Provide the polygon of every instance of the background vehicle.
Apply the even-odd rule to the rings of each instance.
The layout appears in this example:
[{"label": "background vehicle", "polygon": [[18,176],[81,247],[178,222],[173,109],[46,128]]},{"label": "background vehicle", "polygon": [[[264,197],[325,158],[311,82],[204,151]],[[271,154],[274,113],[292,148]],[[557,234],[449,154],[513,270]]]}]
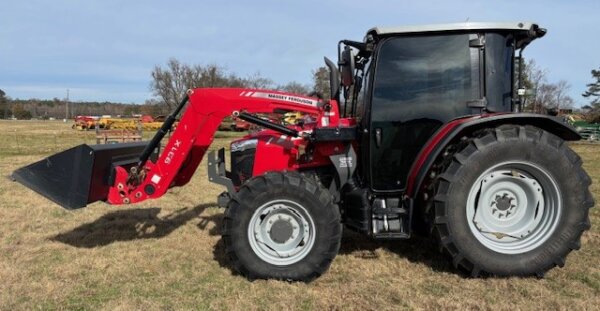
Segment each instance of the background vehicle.
[{"label": "background vehicle", "polygon": [[74,122],[71,127],[74,129],[81,130],[85,130],[94,129],[95,125],[99,118],[94,116],[77,116],[74,118]]},{"label": "background vehicle", "polygon": [[234,118],[232,123],[231,125],[231,129],[234,131],[240,131],[238,132],[250,130],[252,124],[238,118]]},{"label": "background vehicle", "polygon": [[[236,269],[248,277],[310,281],[327,270],[339,248],[343,225],[377,239],[408,239],[416,231],[431,232],[454,265],[472,275],[540,275],[557,265],[562,266],[569,251],[579,248],[580,235],[590,227],[588,210],[595,203],[588,189],[591,180],[581,167],[581,160],[563,141],[581,139],[573,128],[554,117],[519,113],[519,74],[515,75],[514,60],[529,43],[547,32],[532,23],[466,23],[428,26],[370,29],[362,42],[344,40],[339,43],[339,67],[325,58],[330,71],[331,97],[328,101],[274,91],[247,89],[192,89],[150,142],[101,146],[82,145],[15,171],[13,178],[71,210],[99,200],[114,204],[128,204],[162,196],[170,188],[187,184],[209,147],[221,120],[229,115],[265,128],[231,143],[231,172],[226,171],[224,149],[208,154],[209,179],[228,188],[219,198],[219,204],[226,207],[223,232],[226,251]],[[314,117],[314,122],[285,126],[259,117],[257,113],[298,112]],[[160,155],[156,154],[160,142],[188,102],[189,106]]]}]

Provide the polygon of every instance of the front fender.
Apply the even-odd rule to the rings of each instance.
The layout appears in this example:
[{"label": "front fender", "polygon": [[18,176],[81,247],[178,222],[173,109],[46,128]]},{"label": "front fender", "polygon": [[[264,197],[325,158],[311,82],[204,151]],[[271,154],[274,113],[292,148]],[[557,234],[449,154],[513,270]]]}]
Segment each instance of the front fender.
[{"label": "front fender", "polygon": [[426,175],[437,158],[446,147],[454,141],[477,130],[485,128],[493,128],[505,124],[528,125],[534,126],[542,129],[562,138],[563,139],[569,141],[581,140],[581,135],[571,126],[557,117],[528,113],[506,113],[465,117],[453,120],[447,123],[438,130],[428,141],[421,150],[414,163],[409,174],[406,193],[411,198],[415,198],[424,180]]}]

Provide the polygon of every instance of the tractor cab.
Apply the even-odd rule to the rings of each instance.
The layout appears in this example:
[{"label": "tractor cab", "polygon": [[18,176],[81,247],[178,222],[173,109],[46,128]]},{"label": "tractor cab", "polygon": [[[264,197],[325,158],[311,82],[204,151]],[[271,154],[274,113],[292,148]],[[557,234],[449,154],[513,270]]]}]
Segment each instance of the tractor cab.
[{"label": "tractor cab", "polygon": [[[339,69],[326,60],[332,72],[332,99],[339,101],[342,116],[358,120],[359,166],[355,182],[356,188],[347,187],[345,195],[347,226],[380,238],[401,238],[410,235],[413,204],[423,205],[428,193],[421,191],[431,167],[444,147],[449,141],[433,143],[440,132],[444,132],[448,126],[473,117],[501,115],[520,111],[523,92],[520,81],[522,52],[530,42],[545,35],[546,30],[533,23],[460,23],[454,24],[396,27],[376,27],[369,30],[362,42],[343,40],[338,43]],[[367,208],[363,203],[366,196],[370,198]]]},{"label": "tractor cab", "polygon": [[344,40],[338,45],[342,88],[341,101],[341,110],[346,116],[359,118],[361,122],[361,144],[370,151],[362,153],[363,176],[374,192],[400,192],[405,190],[410,169],[422,147],[441,126],[454,119],[471,115],[502,113],[520,110],[519,85],[521,52],[529,43],[545,34],[546,30],[533,23],[460,23],[436,25],[399,27],[375,27],[368,31],[363,42]]}]

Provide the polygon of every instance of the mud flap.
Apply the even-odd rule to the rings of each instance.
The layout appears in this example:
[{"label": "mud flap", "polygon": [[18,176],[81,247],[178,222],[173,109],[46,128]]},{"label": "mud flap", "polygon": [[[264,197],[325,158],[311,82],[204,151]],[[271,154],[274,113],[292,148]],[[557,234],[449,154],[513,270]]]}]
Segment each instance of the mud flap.
[{"label": "mud flap", "polygon": [[[13,179],[67,209],[75,209],[84,207],[88,204],[97,201],[105,201],[112,182],[114,166],[130,167],[135,164],[148,142],[127,143],[98,145],[91,145],[83,144],[48,157],[40,161],[18,169],[11,174]],[[156,148],[151,158],[156,159],[159,148]]]}]

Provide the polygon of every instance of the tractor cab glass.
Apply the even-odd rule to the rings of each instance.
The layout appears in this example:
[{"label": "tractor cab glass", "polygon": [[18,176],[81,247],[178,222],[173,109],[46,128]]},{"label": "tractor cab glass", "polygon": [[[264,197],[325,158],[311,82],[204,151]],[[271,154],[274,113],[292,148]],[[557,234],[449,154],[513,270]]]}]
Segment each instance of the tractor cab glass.
[{"label": "tractor cab glass", "polygon": [[508,112],[512,109],[514,39],[512,34],[499,32],[480,33],[436,32],[438,33],[395,36],[380,39],[374,52],[370,90],[370,120],[363,126],[368,127],[369,136],[367,140],[369,146],[370,168],[368,173],[372,189],[380,191],[398,191],[404,189],[410,169],[423,146],[443,124],[460,117],[485,112]]}]

